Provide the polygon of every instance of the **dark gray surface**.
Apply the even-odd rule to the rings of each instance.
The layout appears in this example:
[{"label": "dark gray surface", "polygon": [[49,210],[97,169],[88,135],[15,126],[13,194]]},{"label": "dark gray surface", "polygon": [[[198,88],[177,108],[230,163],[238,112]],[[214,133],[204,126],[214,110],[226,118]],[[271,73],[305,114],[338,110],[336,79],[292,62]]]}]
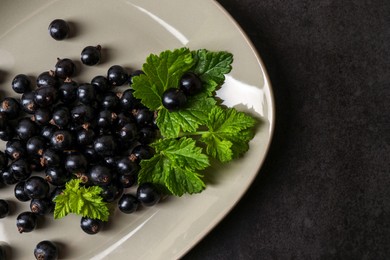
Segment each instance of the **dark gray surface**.
[{"label": "dark gray surface", "polygon": [[390,259],[390,73],[390,0],[357,0],[353,1],[327,0],[218,0],[244,29],[261,55],[272,81],[276,102],[276,130],[270,152],[260,173],[244,197],[225,219],[186,255],[183,259]]}]

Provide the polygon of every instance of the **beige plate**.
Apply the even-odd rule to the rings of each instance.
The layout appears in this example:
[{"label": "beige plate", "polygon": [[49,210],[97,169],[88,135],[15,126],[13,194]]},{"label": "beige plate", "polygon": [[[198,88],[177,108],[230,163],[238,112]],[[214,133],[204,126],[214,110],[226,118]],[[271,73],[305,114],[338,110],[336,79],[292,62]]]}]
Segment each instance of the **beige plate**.
[{"label": "beige plate", "polygon": [[[226,165],[215,167],[208,172],[209,177],[206,190],[200,194],[178,198],[168,198],[155,207],[143,209],[133,214],[127,215],[116,212],[111,221],[98,235],[87,235],[80,230],[78,216],[70,215],[59,221],[47,216],[32,233],[18,234],[15,224],[15,217],[22,211],[28,209],[28,203],[17,202],[13,195],[13,187],[1,188],[0,198],[10,200],[13,206],[12,215],[0,220],[0,241],[9,245],[13,259],[33,259],[33,249],[40,240],[50,239],[60,244],[61,259],[178,259],[202,238],[226,215],[242,196],[257,174],[267,152],[274,127],[274,105],[270,83],[262,63],[249,40],[233,20],[215,1],[209,0],[188,1],[184,0],[122,0],[108,1],[80,0],[56,1],[36,0],[24,1],[2,0],[0,11],[0,88],[11,95],[10,86],[13,77],[19,73],[35,76],[42,72],[53,68],[57,57],[67,57],[79,62],[80,52],[84,46],[102,44],[104,59],[100,65],[93,67],[78,66],[82,68],[75,80],[79,82],[88,81],[95,75],[105,75],[109,66],[117,64],[134,69],[140,68],[146,57],[151,53],[158,53],[164,50],[187,46],[191,49],[227,50],[234,54],[233,70],[226,78],[226,82],[218,93],[228,106],[235,106],[240,110],[247,111],[260,118],[263,123],[251,143],[249,152],[243,158]],[[61,41],[55,41],[49,35],[47,29],[50,22],[57,18],[61,18],[70,22],[74,32],[71,38]]]}]

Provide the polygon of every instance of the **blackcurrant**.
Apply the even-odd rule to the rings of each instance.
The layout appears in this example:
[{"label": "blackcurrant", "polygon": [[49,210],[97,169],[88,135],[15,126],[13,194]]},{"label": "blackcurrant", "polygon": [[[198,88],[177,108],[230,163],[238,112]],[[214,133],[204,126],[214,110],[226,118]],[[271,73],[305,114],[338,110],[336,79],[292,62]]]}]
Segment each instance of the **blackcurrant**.
[{"label": "blackcurrant", "polygon": [[19,183],[18,182],[17,178],[16,180],[12,172],[10,171],[8,167],[7,167],[0,172],[1,178],[4,183],[8,185],[15,185],[13,184]]},{"label": "blackcurrant", "polygon": [[25,181],[20,181],[15,185],[14,190],[14,196],[20,201],[25,202],[30,200],[30,198],[26,193],[24,189]]},{"label": "blackcurrant", "polygon": [[46,148],[46,141],[43,137],[36,135],[38,136],[33,136],[27,140],[26,144],[26,148],[27,154],[31,157],[40,157],[42,156],[44,151]]},{"label": "blackcurrant", "polygon": [[109,82],[110,85],[115,86],[120,86],[124,84],[128,79],[128,73],[126,70],[126,69],[119,65],[112,65],[108,70],[107,74],[107,78]]},{"label": "blackcurrant", "polygon": [[103,201],[108,202],[112,202],[116,200],[121,196],[123,192],[123,188],[115,184],[111,183],[112,184],[100,186],[102,189],[100,195],[103,199]]},{"label": "blackcurrant", "polygon": [[202,88],[202,84],[201,80],[195,73],[191,72],[186,72],[188,73],[183,74],[179,81],[179,86],[182,91],[188,96],[192,96],[201,92]]},{"label": "blackcurrant", "polygon": [[30,208],[31,212],[35,213],[39,215],[43,215],[51,213],[54,208],[54,204],[52,200],[48,197],[47,198],[37,199],[32,199],[30,202]]},{"label": "blackcurrant", "polygon": [[101,230],[103,226],[103,222],[102,221],[98,219],[94,219],[86,217],[82,217],[81,219],[80,226],[82,230],[86,233],[91,235],[96,234]]},{"label": "blackcurrant", "polygon": [[51,123],[52,123],[60,128],[64,128],[67,127],[71,120],[71,117],[70,112],[68,107],[63,105],[58,105],[60,106],[55,107],[52,113],[52,119]]},{"label": "blackcurrant", "polygon": [[90,177],[92,182],[96,185],[107,185],[111,183],[113,176],[111,169],[105,166],[101,165],[96,165],[92,166],[89,172]]},{"label": "blackcurrant", "polygon": [[94,142],[94,148],[96,152],[100,155],[104,157],[109,156],[111,156],[115,154],[117,147],[117,142],[113,136],[111,135],[104,135],[96,138]]},{"label": "blackcurrant", "polygon": [[98,92],[102,93],[108,91],[112,89],[112,87],[109,83],[107,78],[105,76],[99,75],[97,76],[96,76],[91,80],[91,84],[95,87]]},{"label": "blackcurrant", "polygon": [[9,166],[9,170],[16,180],[20,181],[21,180],[25,180],[31,176],[32,170],[30,166],[30,163],[24,158],[19,158],[19,159],[12,162]]},{"label": "blackcurrant", "polygon": [[64,81],[60,86],[58,92],[59,100],[65,104],[70,104],[74,103],[77,99],[77,94],[78,84],[74,81],[73,81],[69,78],[68,78],[64,80]]},{"label": "blackcurrant", "polygon": [[117,111],[115,110],[119,107],[120,101],[120,100],[116,93],[115,93],[111,91],[107,91],[103,96],[101,101],[100,102],[101,107],[104,109],[110,110],[113,111]]},{"label": "blackcurrant", "polygon": [[123,194],[119,200],[118,203],[118,207],[121,212],[128,214],[130,214],[136,211],[139,205],[139,201],[138,200],[134,195],[130,194]]},{"label": "blackcurrant", "polygon": [[34,255],[37,260],[54,260],[58,259],[59,251],[57,246],[54,242],[46,240],[39,242],[34,249]]},{"label": "blackcurrant", "polygon": [[170,88],[165,91],[164,92],[162,96],[162,103],[164,107],[170,111],[176,111],[182,108],[186,105],[187,101],[187,97],[184,92],[180,89],[176,88]]},{"label": "blackcurrant", "polygon": [[91,66],[95,65],[99,63],[101,58],[101,46],[99,45],[95,46],[88,46],[83,49],[81,53],[81,59],[82,63],[86,65]]},{"label": "blackcurrant", "polygon": [[21,94],[27,92],[31,90],[31,81],[29,77],[27,75],[23,74],[17,74],[12,81],[12,89],[17,93]]},{"label": "blackcurrant", "polygon": [[69,78],[73,76],[76,70],[76,67],[74,63],[71,59],[68,58],[60,59],[58,57],[57,62],[55,65],[55,75],[59,78],[64,79]]},{"label": "blackcurrant", "polygon": [[78,100],[82,103],[87,104],[91,104],[96,101],[96,91],[95,87],[91,84],[87,83],[83,84],[80,84],[77,90]]},{"label": "blackcurrant", "polygon": [[35,90],[34,93],[34,100],[37,105],[41,107],[48,107],[56,103],[58,99],[58,91],[56,88],[49,86],[45,86],[47,87],[41,87]]},{"label": "blackcurrant", "polygon": [[28,117],[23,117],[25,118],[21,118],[17,123],[15,130],[18,137],[22,140],[26,141],[33,136],[37,135],[38,134],[40,130],[38,125]]},{"label": "blackcurrant", "polygon": [[70,131],[66,130],[58,130],[53,133],[53,134],[50,141],[51,141],[51,147],[57,150],[70,150],[74,148],[74,144],[75,142],[74,137]]},{"label": "blackcurrant", "polygon": [[88,162],[86,156],[82,153],[78,152],[74,152],[66,156],[64,164],[65,165],[65,169],[70,173],[81,173],[86,171],[88,166]]},{"label": "blackcurrant", "polygon": [[69,36],[70,28],[68,24],[65,20],[61,19],[55,19],[50,23],[48,28],[50,36],[54,39],[60,41],[58,40],[63,40],[67,38]]},{"label": "blackcurrant", "polygon": [[21,98],[20,101],[21,107],[23,111],[29,114],[33,114],[37,110],[39,106],[38,105],[35,101],[35,92],[31,91],[30,91],[23,93]]},{"label": "blackcurrant", "polygon": [[44,137],[47,141],[51,142],[50,141],[55,131],[59,130],[59,128],[57,126],[49,124],[50,125],[47,125],[43,126],[40,133],[42,137]]},{"label": "blackcurrant", "polygon": [[121,142],[132,142],[138,139],[138,128],[136,124],[134,123],[128,123],[123,126],[123,127],[119,129],[118,134],[119,138]]},{"label": "blackcurrant", "polygon": [[43,152],[41,162],[45,167],[56,167],[61,165],[63,161],[63,156],[62,151],[57,150],[52,148],[48,148]]},{"label": "blackcurrant", "polygon": [[151,146],[147,145],[141,145],[138,145],[133,148],[131,153],[129,157],[130,159],[131,160],[138,163],[142,160],[146,159],[150,159],[154,154],[154,150]]},{"label": "blackcurrant", "polygon": [[82,146],[92,145],[95,139],[95,133],[92,129],[88,128],[87,129],[83,128],[79,128],[75,133],[76,139],[78,144]]},{"label": "blackcurrant", "polygon": [[42,125],[46,125],[49,123],[52,118],[52,113],[51,109],[47,108],[37,108],[35,112],[34,113],[33,118],[32,116],[33,121],[42,126]]},{"label": "blackcurrant", "polygon": [[140,108],[140,100],[134,97],[133,92],[134,94],[134,90],[132,89],[126,89],[122,94],[120,98],[120,105],[123,111],[131,111],[134,109]]},{"label": "blackcurrant", "polygon": [[161,197],[161,194],[153,184],[148,182],[146,182],[140,184],[137,189],[137,198],[141,203],[144,206],[152,206],[156,204],[160,201]]},{"label": "blackcurrant", "polygon": [[27,153],[25,146],[25,142],[24,142],[19,139],[13,139],[11,140],[6,142],[6,145],[5,152],[9,157],[12,160],[16,160],[26,155]]},{"label": "blackcurrant", "polygon": [[49,183],[55,186],[63,186],[67,183],[66,182],[70,180],[71,176],[63,167],[58,166],[56,167],[50,167],[46,168],[45,173],[45,180]]},{"label": "blackcurrant", "polygon": [[90,123],[95,117],[95,109],[92,107],[88,105],[83,104],[79,104],[72,108],[71,113],[71,115],[73,122],[80,125],[86,123]]},{"label": "blackcurrant", "polygon": [[20,233],[26,232],[30,232],[34,230],[36,228],[37,224],[37,216],[36,214],[32,212],[27,211],[21,213],[17,216],[16,223],[17,228]]},{"label": "blackcurrant", "polygon": [[55,76],[55,72],[51,70],[50,71],[46,71],[39,74],[36,80],[36,83],[38,87],[52,87],[57,88],[59,84],[59,81],[57,77]]},{"label": "blackcurrant", "polygon": [[153,124],[154,118],[154,112],[150,110],[147,108],[138,108],[140,109],[136,109],[132,112],[137,124],[141,127],[145,125],[149,125]]},{"label": "blackcurrant", "polygon": [[49,193],[50,188],[49,185],[45,179],[39,176],[32,176],[25,181],[25,186],[24,186],[26,194],[32,199],[39,199],[47,197]]},{"label": "blackcurrant", "polygon": [[5,97],[0,103],[0,112],[4,113],[7,117],[9,119],[14,119],[18,117],[21,111],[20,104],[15,98],[9,97]]}]

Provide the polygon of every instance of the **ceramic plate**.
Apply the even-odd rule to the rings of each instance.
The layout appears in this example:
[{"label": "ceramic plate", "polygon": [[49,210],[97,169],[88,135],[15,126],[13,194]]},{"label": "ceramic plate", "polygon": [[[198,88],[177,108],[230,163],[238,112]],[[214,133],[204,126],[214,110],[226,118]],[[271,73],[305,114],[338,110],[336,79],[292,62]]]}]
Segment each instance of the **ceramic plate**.
[{"label": "ceramic plate", "polygon": [[[225,50],[233,53],[234,57],[233,69],[226,77],[226,82],[218,93],[228,106],[234,106],[261,119],[262,123],[250,145],[250,150],[244,157],[229,164],[212,168],[208,173],[207,189],[200,194],[178,198],[169,198],[154,207],[143,209],[133,214],[127,215],[116,212],[111,222],[97,235],[87,235],[81,231],[78,216],[70,215],[60,220],[53,220],[50,216],[38,223],[37,229],[30,233],[18,234],[15,221],[17,215],[28,208],[28,203],[17,202],[13,195],[13,187],[0,188],[0,197],[11,201],[12,209],[11,215],[0,220],[0,241],[8,245],[11,250],[12,259],[33,259],[33,247],[40,241],[48,239],[56,242],[60,245],[61,259],[176,259],[182,256],[214,227],[232,208],[242,196],[257,174],[267,152],[274,126],[274,112],[272,92],[263,64],[247,37],[232,19],[215,1],[209,0],[186,1],[188,0],[120,0],[110,1],[80,0],[56,1],[36,0],[24,1],[2,0],[0,11],[0,87],[6,94],[16,96],[11,92],[10,84],[15,75],[21,73],[33,76],[53,68],[57,58],[69,58],[79,61],[81,51],[85,46],[100,44],[103,48],[103,60],[98,66],[83,68],[74,79],[78,82],[89,82],[95,75],[105,75],[109,66],[116,64],[132,69],[139,69],[147,56],[151,53],[159,53],[164,50],[186,46],[192,49],[204,48],[214,51]],[[64,41],[56,41],[49,36],[47,29],[50,22],[57,18],[65,19],[72,25],[72,36]]]}]

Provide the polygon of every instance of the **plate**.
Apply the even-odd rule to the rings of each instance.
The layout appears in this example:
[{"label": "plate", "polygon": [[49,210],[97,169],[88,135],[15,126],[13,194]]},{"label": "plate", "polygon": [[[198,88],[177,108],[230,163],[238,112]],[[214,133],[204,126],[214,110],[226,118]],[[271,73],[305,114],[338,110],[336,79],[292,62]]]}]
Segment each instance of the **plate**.
[{"label": "plate", "polygon": [[[228,14],[215,1],[209,0],[188,1],[178,0],[126,0],[104,1],[85,0],[51,1],[42,0],[24,1],[2,0],[0,12],[0,87],[6,94],[16,96],[10,90],[10,85],[14,76],[19,73],[35,76],[42,72],[53,68],[57,58],[70,58],[78,62],[83,46],[100,44],[103,48],[103,60],[98,66],[83,68],[74,80],[88,82],[96,75],[105,75],[109,66],[116,64],[133,69],[139,69],[149,53],[159,53],[164,50],[186,46],[193,50],[203,48],[215,51],[224,50],[232,52],[234,56],[233,71],[226,76],[226,82],[218,93],[228,106],[233,106],[259,117],[262,123],[250,145],[250,149],[244,157],[228,164],[212,168],[208,174],[206,191],[196,195],[169,198],[154,207],[144,208],[133,214],[127,215],[116,212],[111,222],[97,235],[87,235],[80,230],[78,216],[70,215],[60,220],[54,220],[50,217],[39,223],[37,229],[30,233],[18,234],[15,224],[15,217],[22,211],[28,209],[28,203],[17,202],[13,195],[13,186],[0,189],[0,197],[11,201],[12,210],[11,215],[0,220],[0,240],[11,248],[12,259],[32,259],[33,248],[41,240],[49,239],[59,243],[61,259],[176,259],[182,256],[203,237],[230,211],[243,195],[256,176],[268,150],[274,127],[274,104],[270,83],[261,60],[245,34]],[[63,41],[55,41],[48,35],[47,28],[50,22],[58,17],[67,20],[72,28],[72,36]]]}]

